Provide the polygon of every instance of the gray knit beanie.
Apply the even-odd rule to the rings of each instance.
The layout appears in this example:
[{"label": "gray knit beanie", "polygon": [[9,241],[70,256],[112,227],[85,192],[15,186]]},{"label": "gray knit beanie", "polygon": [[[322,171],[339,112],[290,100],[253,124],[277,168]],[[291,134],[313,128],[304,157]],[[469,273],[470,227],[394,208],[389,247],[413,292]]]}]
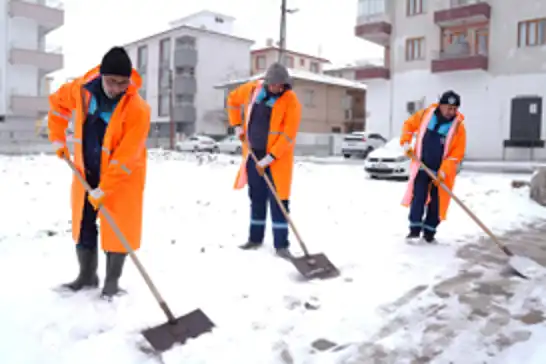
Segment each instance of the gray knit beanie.
[{"label": "gray knit beanie", "polygon": [[291,85],[292,81],[288,71],[286,67],[280,63],[276,62],[271,65],[268,69],[265,75],[264,82],[266,85],[271,84],[281,84],[285,85],[286,84]]}]

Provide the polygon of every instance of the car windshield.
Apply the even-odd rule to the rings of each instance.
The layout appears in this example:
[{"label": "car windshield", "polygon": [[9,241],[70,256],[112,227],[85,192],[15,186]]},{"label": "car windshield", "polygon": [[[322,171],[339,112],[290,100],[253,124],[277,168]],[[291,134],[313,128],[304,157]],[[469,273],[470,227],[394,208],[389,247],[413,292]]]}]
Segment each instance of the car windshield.
[{"label": "car windshield", "polygon": [[384,148],[392,150],[401,149],[400,143],[400,139],[398,137],[392,139],[387,143],[384,145]]},{"label": "car windshield", "polygon": [[360,133],[354,133],[349,135],[348,135],[344,137],[344,140],[347,141],[362,141],[365,136],[364,134]]}]

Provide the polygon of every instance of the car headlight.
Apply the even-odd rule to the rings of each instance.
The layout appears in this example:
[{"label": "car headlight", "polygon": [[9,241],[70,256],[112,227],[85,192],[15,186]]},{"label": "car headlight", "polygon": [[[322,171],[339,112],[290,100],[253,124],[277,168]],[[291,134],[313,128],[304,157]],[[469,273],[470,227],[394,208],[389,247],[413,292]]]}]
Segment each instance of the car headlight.
[{"label": "car headlight", "polygon": [[396,157],[396,162],[404,162],[409,160],[410,158],[406,156],[402,156],[397,158]]}]

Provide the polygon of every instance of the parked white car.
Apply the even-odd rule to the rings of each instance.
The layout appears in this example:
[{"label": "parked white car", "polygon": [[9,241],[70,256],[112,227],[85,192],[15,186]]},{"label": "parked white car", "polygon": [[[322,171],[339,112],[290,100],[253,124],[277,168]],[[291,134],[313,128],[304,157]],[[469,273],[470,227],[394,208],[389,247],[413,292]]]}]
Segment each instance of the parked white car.
[{"label": "parked white car", "polygon": [[[400,137],[392,139],[382,147],[370,153],[365,162],[365,171],[373,178],[402,178],[409,179],[411,159],[406,156],[404,151],[400,144]],[[462,169],[463,161],[462,160],[457,169],[457,175]],[[415,146],[416,138],[414,137],[412,141],[412,146]]]},{"label": "parked white car", "polygon": [[218,152],[218,146],[217,142],[213,139],[207,136],[201,135],[194,135],[176,143],[176,150],[180,151],[191,152]]},{"label": "parked white car", "polygon": [[372,151],[384,145],[387,141],[383,136],[377,133],[367,132],[354,132],[344,137],[342,144],[342,153],[345,158],[349,158],[355,155],[364,158]]},{"label": "parked white car", "polygon": [[229,135],[223,139],[218,142],[218,147],[219,151],[223,153],[236,154],[240,154],[242,151],[242,144],[240,140],[237,136],[233,135]]},{"label": "parked white car", "polygon": [[[406,156],[404,150],[400,145],[400,137],[392,139],[383,146],[371,152],[366,159],[364,169],[373,178],[409,178],[409,174],[411,159]],[[412,143],[412,146],[415,142],[415,138]]]}]

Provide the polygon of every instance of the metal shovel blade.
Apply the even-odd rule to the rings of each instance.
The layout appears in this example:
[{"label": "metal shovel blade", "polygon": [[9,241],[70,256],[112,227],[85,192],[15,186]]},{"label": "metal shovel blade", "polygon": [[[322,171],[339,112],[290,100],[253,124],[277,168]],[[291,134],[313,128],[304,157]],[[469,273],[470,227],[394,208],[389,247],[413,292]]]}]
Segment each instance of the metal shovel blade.
[{"label": "metal shovel blade", "polygon": [[529,258],[521,256],[516,255],[512,255],[509,259],[508,263],[510,267],[514,270],[520,275],[525,278],[531,279],[535,279],[546,278],[546,268],[541,265],[533,260]]},{"label": "metal shovel blade", "polygon": [[305,278],[310,279],[318,278],[322,279],[331,278],[339,276],[340,272],[323,253],[319,253],[317,254],[311,254],[306,256],[300,257],[295,257],[290,259],[296,268]]},{"label": "metal shovel blade", "polygon": [[188,339],[195,338],[203,334],[212,330],[214,326],[213,322],[199,308],[189,313],[176,319],[177,320],[173,323],[168,322],[164,324],[142,331],[142,334],[151,345],[156,352],[161,353],[169,349],[175,344],[184,344]]}]

